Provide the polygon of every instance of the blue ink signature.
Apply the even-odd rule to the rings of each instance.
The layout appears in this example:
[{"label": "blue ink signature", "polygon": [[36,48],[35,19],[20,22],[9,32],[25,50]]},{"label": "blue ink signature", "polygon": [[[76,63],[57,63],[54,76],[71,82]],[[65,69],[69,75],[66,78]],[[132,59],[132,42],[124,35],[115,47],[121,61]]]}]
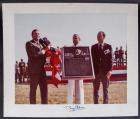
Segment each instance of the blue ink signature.
[{"label": "blue ink signature", "polygon": [[74,106],[69,105],[67,106],[64,107],[64,108],[69,111],[73,111],[82,110],[86,109],[86,108],[79,105],[72,105]]}]

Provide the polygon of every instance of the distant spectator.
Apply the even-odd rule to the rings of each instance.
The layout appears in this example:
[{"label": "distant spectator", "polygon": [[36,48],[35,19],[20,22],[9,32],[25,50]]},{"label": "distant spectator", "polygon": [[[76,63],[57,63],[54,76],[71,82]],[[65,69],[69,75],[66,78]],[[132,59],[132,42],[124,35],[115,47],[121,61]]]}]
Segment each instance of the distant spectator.
[{"label": "distant spectator", "polygon": [[119,56],[119,51],[117,46],[116,49],[114,53],[115,56],[116,66],[118,66]]},{"label": "distant spectator", "polygon": [[127,51],[126,49],[125,54],[126,64],[127,66]]},{"label": "distant spectator", "polygon": [[25,61],[24,63],[22,58],[20,63],[19,61],[19,65],[20,77],[19,78],[21,84],[23,82],[24,84],[25,80]]},{"label": "distant spectator", "polygon": [[127,49],[125,52],[125,57],[127,60]]},{"label": "distant spectator", "polygon": [[119,64],[120,66],[124,66],[123,60],[124,60],[123,56],[124,54],[124,50],[122,49],[122,45],[119,50]]},{"label": "distant spectator", "polygon": [[15,83],[18,83],[19,75],[19,66],[18,61],[16,61],[15,68]]}]

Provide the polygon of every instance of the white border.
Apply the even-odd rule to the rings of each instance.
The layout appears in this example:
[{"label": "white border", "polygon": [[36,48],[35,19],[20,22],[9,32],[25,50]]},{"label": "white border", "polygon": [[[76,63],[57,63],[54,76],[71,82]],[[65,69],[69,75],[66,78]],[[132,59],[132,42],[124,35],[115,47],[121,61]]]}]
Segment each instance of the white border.
[{"label": "white border", "polygon": [[[3,28],[4,62],[4,116],[7,117],[63,117],[94,117],[117,116],[138,116],[138,4],[112,4],[78,3],[47,3],[37,4],[33,3],[23,4],[18,4],[12,3],[14,4],[2,4],[3,14]],[[14,61],[15,54],[14,50],[15,46],[14,39],[15,38],[14,34],[14,15],[17,13],[23,14],[34,13],[89,13],[98,13],[98,14],[102,13],[106,14],[110,13],[117,14],[122,14],[127,15],[127,37],[128,59],[128,97],[127,95],[128,103],[126,104],[112,104],[104,105],[102,104],[98,105],[90,104],[82,105],[86,108],[83,110],[74,111],[70,112],[64,108],[67,105],[25,105],[15,104],[15,85],[13,80],[11,80],[14,76],[14,67],[15,59]]]}]

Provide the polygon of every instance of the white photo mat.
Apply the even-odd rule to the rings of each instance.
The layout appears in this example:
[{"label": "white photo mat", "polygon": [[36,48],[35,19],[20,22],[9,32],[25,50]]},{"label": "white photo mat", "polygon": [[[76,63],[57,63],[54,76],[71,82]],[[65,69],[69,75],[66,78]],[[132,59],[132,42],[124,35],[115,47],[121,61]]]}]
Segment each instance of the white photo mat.
[{"label": "white photo mat", "polygon": [[[2,4],[3,16],[3,35],[4,57],[4,112],[4,117],[95,117],[118,116],[138,116],[138,4],[109,4],[87,3],[37,3],[27,3],[29,4],[21,3],[16,3],[10,4],[6,4]],[[68,106],[75,106],[73,105],[66,105],[68,104],[63,105],[59,104],[60,105],[43,105],[39,104],[35,105],[25,104],[15,104],[15,87],[14,74],[15,68],[14,70],[15,62],[15,25],[14,20],[15,14],[46,14],[48,13],[52,14],[55,13],[84,13],[109,14],[109,13],[126,15],[127,19],[127,36],[126,34],[127,42],[128,61],[127,78],[127,104],[98,104],[100,105],[91,104],[79,105],[85,108],[82,110],[70,111],[64,107]]]}]

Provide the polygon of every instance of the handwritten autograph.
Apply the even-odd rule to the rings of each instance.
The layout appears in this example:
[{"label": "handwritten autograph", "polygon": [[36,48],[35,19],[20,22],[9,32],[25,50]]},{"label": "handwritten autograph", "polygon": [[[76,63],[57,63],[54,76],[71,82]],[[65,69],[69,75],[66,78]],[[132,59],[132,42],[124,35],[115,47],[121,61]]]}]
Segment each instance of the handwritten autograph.
[{"label": "handwritten autograph", "polygon": [[71,105],[73,106],[69,105],[67,106],[64,107],[64,108],[69,111],[73,111],[82,110],[86,109],[86,108],[79,105]]}]

